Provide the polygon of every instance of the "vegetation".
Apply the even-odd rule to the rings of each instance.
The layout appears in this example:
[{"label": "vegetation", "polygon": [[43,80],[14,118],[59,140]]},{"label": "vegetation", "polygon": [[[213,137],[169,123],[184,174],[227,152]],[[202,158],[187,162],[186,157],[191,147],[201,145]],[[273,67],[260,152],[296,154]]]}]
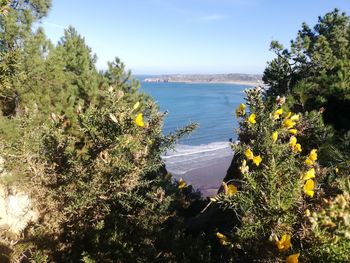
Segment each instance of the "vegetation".
[{"label": "vegetation", "polygon": [[349,104],[350,66],[350,51],[349,47],[350,31],[350,19],[345,13],[341,13],[337,9],[319,18],[318,22],[312,29],[308,25],[304,23],[295,40],[291,41],[291,45],[290,50],[284,49],[282,45],[275,41],[271,42],[271,49],[276,53],[277,57],[271,61],[265,70],[263,78],[264,82],[270,86],[268,93],[271,97],[283,96],[286,95],[291,97],[290,102],[296,110],[303,111],[317,110],[324,106],[325,109],[324,118],[327,123],[332,124],[337,131],[344,133],[350,129],[350,124],[347,120],[347,114],[350,110]]},{"label": "vegetation", "polygon": [[[297,257],[303,262],[315,262],[315,257],[317,262],[345,262],[349,260],[348,255],[342,257],[344,250],[348,248],[350,240],[343,235],[349,228],[347,221],[348,210],[343,201],[339,213],[347,219],[340,218],[328,210],[323,212],[323,200],[332,200],[336,195],[340,194],[334,202],[339,202],[348,196],[349,191],[340,185],[349,183],[349,179],[345,174],[337,176],[337,181],[330,181],[329,177],[334,175],[334,168],[320,166],[318,162],[318,147],[329,136],[327,127],[323,124],[320,112],[313,112],[305,114],[290,112],[288,106],[277,100],[271,110],[265,100],[261,89],[247,90],[247,103],[249,111],[244,103],[237,110],[237,114],[241,121],[238,131],[239,143],[233,146],[235,153],[233,165],[239,169],[226,178],[225,183],[228,190],[222,192],[212,199],[212,204],[227,213],[226,218],[231,224],[218,227],[217,237],[228,252],[227,262],[280,262]],[[340,227],[339,231],[331,231],[326,238],[320,228],[324,227],[324,220],[327,212],[333,216],[327,220],[333,222],[332,228]],[[333,247],[326,251],[320,247],[320,243],[328,247],[330,239],[336,239]],[[319,243],[315,241],[315,235],[319,239]],[[330,259],[336,255],[337,260]],[[326,201],[327,205],[334,201]],[[322,249],[323,255],[318,254]],[[230,194],[230,188],[234,190]],[[325,214],[320,218],[316,217]]]},{"label": "vegetation", "polygon": [[206,201],[182,180],[175,182],[167,172],[160,157],[161,153],[170,148],[183,136],[191,132],[196,126],[191,124],[167,136],[162,135],[163,115],[150,97],[138,91],[139,85],[118,59],[108,64],[108,70],[99,73],[95,67],[96,57],[76,30],[70,26],[56,46],[46,38],[42,28],[32,31],[32,25],[46,15],[51,5],[50,0],[0,0],[0,190],[5,189],[8,195],[25,192],[30,198],[39,217],[17,234],[5,228],[0,228],[0,262],[299,262],[349,262],[350,232],[349,123],[345,120],[349,102],[349,50],[350,33],[349,18],[335,10],[320,18],[313,31],[305,24],[288,51],[275,41],[271,46],[277,55],[264,72],[264,80],[269,86],[268,91],[258,88],[247,91],[246,104],[241,104],[237,110],[239,143],[232,145],[235,154],[228,174],[218,194]]}]

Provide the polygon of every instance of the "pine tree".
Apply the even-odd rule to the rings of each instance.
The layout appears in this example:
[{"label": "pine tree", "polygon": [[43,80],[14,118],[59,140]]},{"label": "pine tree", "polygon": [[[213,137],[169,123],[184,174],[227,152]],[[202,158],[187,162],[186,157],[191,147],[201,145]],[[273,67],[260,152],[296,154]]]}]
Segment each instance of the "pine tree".
[{"label": "pine tree", "polygon": [[295,40],[291,42],[290,50],[286,49],[276,41],[271,42],[271,48],[277,56],[275,59],[270,62],[264,73],[263,80],[269,87],[268,94],[273,98],[285,95],[290,95],[293,99],[291,104],[295,109],[304,111],[313,110],[318,110],[322,107],[325,108],[324,118],[326,122],[332,124],[336,130],[344,132],[350,129],[350,125],[345,116],[350,112],[350,19],[345,13],[341,13],[336,9],[320,18],[312,30],[308,25],[304,23]]},{"label": "pine tree", "polygon": [[[26,64],[26,59],[34,59],[35,53],[37,54],[39,50],[33,51],[32,43],[43,37],[40,31],[36,34],[32,32],[32,27],[33,23],[39,20],[46,15],[51,5],[51,0],[33,0],[29,1],[19,0],[13,0],[2,3],[5,11],[0,16],[0,59],[1,63],[0,68],[0,110],[3,115],[7,116],[14,115],[18,115],[23,108],[21,104],[23,101],[22,97],[29,92],[32,87],[25,85],[29,77],[29,72],[24,68]],[[37,49],[43,48],[37,44]],[[32,48],[28,49],[28,45],[32,45]],[[30,54],[28,52],[35,52]]]}]

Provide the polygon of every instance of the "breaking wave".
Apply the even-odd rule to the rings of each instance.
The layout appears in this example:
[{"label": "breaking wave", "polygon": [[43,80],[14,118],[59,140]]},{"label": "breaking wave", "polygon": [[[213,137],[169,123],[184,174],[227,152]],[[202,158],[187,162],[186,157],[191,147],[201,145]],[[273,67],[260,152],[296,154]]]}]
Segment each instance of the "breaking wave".
[{"label": "breaking wave", "polygon": [[180,175],[192,170],[209,166],[214,163],[218,159],[228,157],[232,157],[233,153],[229,142],[214,142],[212,143],[199,145],[197,146],[178,144],[174,151],[169,151],[163,154],[162,157],[166,165],[167,170],[172,173],[176,175]]}]

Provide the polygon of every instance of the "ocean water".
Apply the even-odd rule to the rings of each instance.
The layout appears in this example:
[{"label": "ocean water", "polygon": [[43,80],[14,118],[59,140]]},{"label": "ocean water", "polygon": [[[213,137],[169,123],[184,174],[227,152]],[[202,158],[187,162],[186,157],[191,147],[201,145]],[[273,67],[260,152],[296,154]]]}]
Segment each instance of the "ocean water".
[{"label": "ocean water", "polygon": [[[195,122],[199,124],[199,128],[193,132],[190,136],[182,139],[176,147],[175,151],[171,151],[164,153],[162,157],[166,165],[168,171],[172,172],[176,177],[183,177],[187,175],[192,171],[211,166],[219,160],[226,159],[226,167],[222,168],[220,174],[215,174],[219,183],[225,174],[233,155],[230,145],[229,140],[236,140],[235,128],[237,127],[237,121],[235,115],[235,110],[239,104],[244,101],[244,91],[249,86],[230,84],[194,83],[153,83],[141,82],[141,90],[152,96],[155,101],[159,104],[160,110],[168,112],[164,124],[163,132],[167,134],[191,122]],[[193,181],[197,181],[190,177],[186,180]],[[196,187],[201,189],[204,185],[198,185]],[[206,185],[207,188],[214,187]]]},{"label": "ocean water", "polygon": [[166,134],[186,125],[191,121],[199,124],[199,128],[193,132],[190,136],[183,139],[179,142],[182,144],[195,146],[217,142],[226,142],[230,139],[237,139],[233,129],[237,126],[237,122],[234,112],[239,103],[243,102],[244,94],[244,90],[248,86],[230,84],[184,83],[152,83],[142,82],[142,90],[153,97],[155,101],[159,104],[160,110],[168,112],[164,125],[164,133]]}]

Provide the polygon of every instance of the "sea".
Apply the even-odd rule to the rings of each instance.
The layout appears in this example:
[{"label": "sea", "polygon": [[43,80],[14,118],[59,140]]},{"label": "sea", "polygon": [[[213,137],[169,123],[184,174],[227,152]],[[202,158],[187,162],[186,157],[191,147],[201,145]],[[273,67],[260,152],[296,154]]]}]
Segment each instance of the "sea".
[{"label": "sea", "polygon": [[[237,121],[235,115],[235,110],[240,103],[244,102],[244,90],[251,87],[243,85],[211,83],[180,83],[158,82],[146,82],[142,81],[148,76],[137,76],[141,82],[141,90],[153,97],[153,98],[160,107],[160,111],[167,112],[162,133],[166,134],[173,133],[178,129],[192,122],[198,123],[199,127],[190,135],[181,139],[173,150],[163,153],[162,157],[165,163],[167,170],[173,174],[177,179],[182,178],[186,178],[193,186],[201,191],[211,189],[212,193],[216,191],[226,173],[233,155],[230,145],[230,141],[235,141],[237,137],[235,130],[237,127]],[[213,170],[213,165],[220,166]],[[208,174],[210,170],[212,174]]]}]

